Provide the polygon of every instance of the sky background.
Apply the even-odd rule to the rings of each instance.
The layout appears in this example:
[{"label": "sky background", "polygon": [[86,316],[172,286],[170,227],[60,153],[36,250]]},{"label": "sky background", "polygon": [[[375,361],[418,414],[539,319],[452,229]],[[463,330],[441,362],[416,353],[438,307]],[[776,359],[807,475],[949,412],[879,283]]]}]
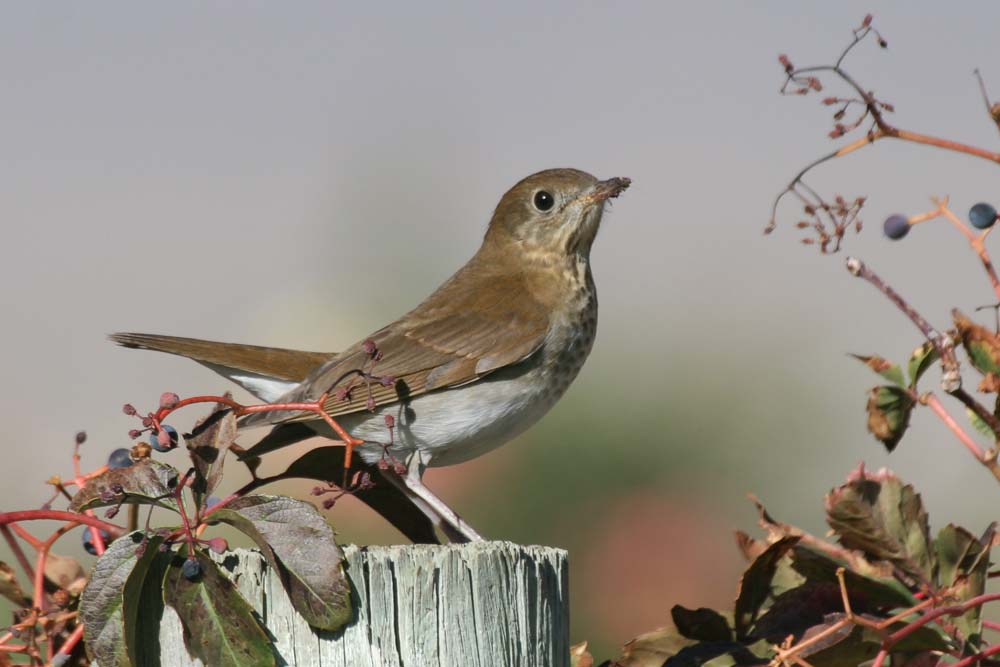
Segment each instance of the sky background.
[{"label": "sky background", "polygon": [[[69,472],[73,433],[86,428],[85,465],[99,466],[135,424],[119,411],[126,400],[149,410],[160,392],[217,393],[228,386],[206,369],[174,357],[115,349],[103,337],[119,329],[316,350],[339,350],[411,308],[473,254],[500,194],[529,172],[562,165],[634,180],[606,217],[592,255],[602,310],[596,349],[571,390],[542,423],[497,452],[452,469],[431,471],[427,481],[484,535],[570,549],[574,641],[590,639],[597,655],[669,620],[670,606],[729,606],[741,566],[731,531],[755,527],[747,492],[757,493],[777,517],[823,533],[822,496],[863,459],[871,469],[889,465],[922,492],[935,529],[955,520],[978,533],[992,518],[996,484],[931,415],[917,411],[911,433],[891,457],[865,432],[864,395],[877,378],[845,354],[877,352],[902,361],[921,340],[913,327],[878,294],[843,271],[845,253],[827,258],[798,243],[796,206],[781,209],[776,234],[762,236],[773,198],[801,166],[829,149],[830,110],[815,97],[782,97],[779,52],[801,65],[830,63],[869,10],[890,44],[887,51],[865,42],[847,60],[849,72],[897,108],[892,120],[902,127],[996,149],[1000,136],[987,117],[972,71],[978,66],[1000,100],[999,4],[991,2],[507,3],[492,7],[454,3],[108,3],[0,5],[0,152],[0,281],[2,446],[0,508],[22,509],[43,503],[49,475]],[[879,233],[885,215],[926,211],[931,195],[950,195],[959,213],[981,199],[997,204],[995,164],[886,141],[819,170],[809,182],[825,194],[868,195],[863,234],[847,239],[847,253],[862,257],[940,328],[955,305],[967,311],[995,299],[962,238],[941,222],[921,226],[898,244]],[[376,517],[347,502],[329,515],[345,541],[390,543],[402,539]]]}]

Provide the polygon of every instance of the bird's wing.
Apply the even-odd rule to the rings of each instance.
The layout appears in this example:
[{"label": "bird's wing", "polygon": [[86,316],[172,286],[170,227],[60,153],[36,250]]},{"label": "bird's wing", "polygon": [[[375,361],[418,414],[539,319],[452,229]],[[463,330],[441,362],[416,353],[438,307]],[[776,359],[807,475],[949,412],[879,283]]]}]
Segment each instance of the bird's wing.
[{"label": "bird's wing", "polygon": [[[475,381],[494,370],[522,361],[542,346],[549,327],[549,309],[534,294],[525,275],[497,275],[482,271],[470,271],[471,262],[419,306],[404,317],[370,336],[382,356],[376,363],[364,349],[364,341],[355,344],[317,369],[299,387],[274,402],[314,400],[329,391],[324,409],[333,417],[366,410],[370,396],[378,406],[414,397],[429,391]],[[246,417],[246,425],[315,419],[315,415],[271,412]],[[375,377],[391,377],[395,381],[389,386],[350,374],[361,369]],[[349,384],[352,388],[348,396],[337,396],[335,390]]]}]

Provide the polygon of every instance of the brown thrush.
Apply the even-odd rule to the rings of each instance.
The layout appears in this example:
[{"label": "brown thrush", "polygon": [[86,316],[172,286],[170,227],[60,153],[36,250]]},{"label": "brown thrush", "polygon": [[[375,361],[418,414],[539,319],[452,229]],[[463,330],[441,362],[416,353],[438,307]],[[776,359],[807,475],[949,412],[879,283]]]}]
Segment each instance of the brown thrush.
[{"label": "brown thrush", "polygon": [[[601,180],[576,169],[551,169],[528,176],[512,187],[498,203],[478,253],[415,309],[340,353],[318,353],[134,333],[115,333],[110,338],[121,345],[162,351],[188,357],[233,380],[264,401],[282,403],[315,400],[329,392],[324,409],[354,436],[366,442],[356,449],[366,466],[373,468],[386,458],[406,464],[405,476],[388,471],[383,475],[453,541],[476,540],[483,538],[420,482],[425,467],[460,463],[500,446],[539,420],[563,394],[581,368],[593,345],[597,321],[597,297],[588,257],[608,199],[618,196],[631,182],[626,177]],[[242,417],[240,426],[273,425],[271,433],[248,451],[255,456],[318,434],[334,437],[324,422],[311,413],[263,412]],[[432,539],[425,530],[403,530],[414,540]],[[393,415],[394,431],[390,445],[386,415]],[[391,512],[375,507],[393,521]]]}]

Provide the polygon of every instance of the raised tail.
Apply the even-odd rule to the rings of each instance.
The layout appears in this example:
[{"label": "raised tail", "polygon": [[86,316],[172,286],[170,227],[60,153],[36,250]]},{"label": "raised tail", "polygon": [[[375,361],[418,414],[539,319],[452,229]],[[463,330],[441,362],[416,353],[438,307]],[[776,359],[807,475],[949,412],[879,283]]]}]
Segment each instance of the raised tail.
[{"label": "raised tail", "polygon": [[237,383],[262,400],[272,402],[306,378],[309,373],[333,357],[335,353],[324,353],[239,344],[216,342],[190,338],[138,333],[114,333],[109,336],[110,340],[125,347],[158,351],[190,358]]}]

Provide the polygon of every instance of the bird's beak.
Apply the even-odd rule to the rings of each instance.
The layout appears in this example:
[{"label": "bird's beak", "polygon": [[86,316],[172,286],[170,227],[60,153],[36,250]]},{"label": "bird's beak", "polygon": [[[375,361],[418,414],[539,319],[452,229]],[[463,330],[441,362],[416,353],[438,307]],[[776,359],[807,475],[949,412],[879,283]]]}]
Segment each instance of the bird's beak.
[{"label": "bird's beak", "polygon": [[581,198],[585,204],[591,204],[618,197],[623,191],[629,187],[631,183],[631,179],[624,177],[615,177],[606,180],[600,181],[595,184],[584,193]]}]

